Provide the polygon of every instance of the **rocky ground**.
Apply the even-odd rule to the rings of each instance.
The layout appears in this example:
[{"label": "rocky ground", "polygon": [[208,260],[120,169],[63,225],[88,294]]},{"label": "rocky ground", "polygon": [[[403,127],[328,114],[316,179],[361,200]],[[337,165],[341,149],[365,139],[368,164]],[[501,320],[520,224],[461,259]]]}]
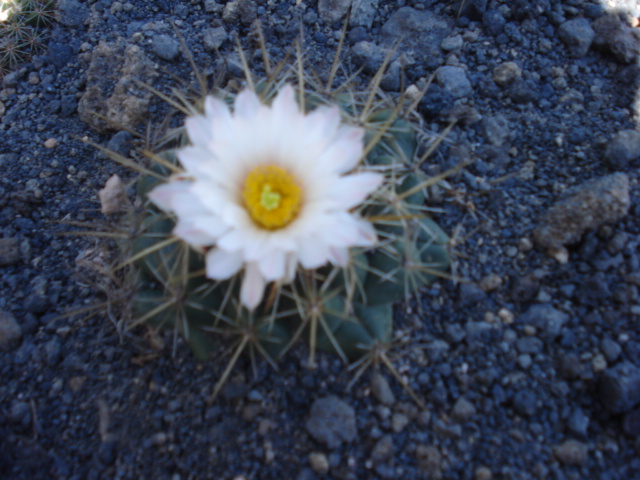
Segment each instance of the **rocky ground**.
[{"label": "rocky ground", "polygon": [[[366,478],[523,479],[640,479],[640,211],[637,168],[640,151],[636,91],[640,82],[640,8],[634,0],[467,0],[461,4],[443,0],[322,0],[316,1],[215,0],[60,0],[58,21],[46,31],[47,49],[1,80],[0,114],[0,477],[4,479],[362,479]],[[224,359],[199,364],[180,340],[120,335],[113,315],[59,317],[62,313],[96,302],[96,291],[79,272],[83,259],[101,257],[98,239],[58,235],[74,229],[67,222],[102,221],[97,192],[119,167],[80,140],[85,137],[125,154],[140,141],[127,131],[114,131],[111,122],[144,132],[144,122],[162,119],[163,104],[135,84],[134,78],[167,89],[175,76],[190,80],[190,68],[170,22],[174,23],[202,71],[223,84],[241,77],[233,39],[237,34],[248,53],[256,50],[255,20],[262,22],[270,55],[281,59],[303,25],[305,48],[316,70],[326,74],[350,3],[351,9],[344,60],[348,70],[363,67],[362,78],[369,79],[395,41],[404,38],[381,85],[391,94],[436,75],[419,108],[427,129],[439,134],[454,117],[459,123],[424,167],[434,174],[466,161],[472,163],[430,193],[438,222],[451,233],[456,275],[464,282],[438,281],[397,311],[398,334],[409,339],[395,351],[395,366],[427,404],[421,410],[386,370],[370,370],[349,389],[353,374],[333,356],[321,356],[317,370],[305,369],[306,350],[292,351],[276,373],[262,363],[253,374],[249,362],[241,363],[213,407],[205,402],[225,365]]]}]

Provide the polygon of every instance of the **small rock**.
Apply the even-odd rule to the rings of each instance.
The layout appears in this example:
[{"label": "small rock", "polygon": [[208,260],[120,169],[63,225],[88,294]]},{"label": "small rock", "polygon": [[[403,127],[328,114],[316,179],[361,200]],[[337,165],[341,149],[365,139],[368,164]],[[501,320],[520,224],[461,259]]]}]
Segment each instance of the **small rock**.
[{"label": "small rock", "polygon": [[228,35],[226,30],[223,26],[219,26],[221,27],[212,28],[205,30],[203,34],[203,39],[205,50],[210,51],[218,51],[227,39]]},{"label": "small rock", "polygon": [[563,325],[569,320],[569,315],[554,308],[549,304],[539,304],[533,306],[523,314],[520,318],[523,323],[535,326],[538,331],[541,338],[548,340],[554,340],[559,336]]},{"label": "small rock", "polygon": [[419,55],[425,58],[436,58],[441,54],[440,47],[442,40],[446,37],[449,30],[449,23],[447,19],[439,16],[428,10],[419,10],[409,7],[402,7],[395,11],[383,26],[381,30],[382,41],[386,46],[391,47],[399,40],[401,41],[400,48],[404,51],[414,51]]},{"label": "small rock", "polygon": [[614,414],[627,413],[640,402],[640,368],[629,362],[624,362],[606,371],[600,381],[599,388],[599,396],[602,403],[607,410]]},{"label": "small rock", "polygon": [[625,415],[622,422],[622,428],[624,432],[628,435],[633,438],[640,438],[640,407],[630,412]]},{"label": "small rock", "polygon": [[537,409],[537,396],[533,391],[529,390],[521,390],[515,394],[512,400],[512,404],[514,409],[519,415],[526,416],[532,416],[536,413]]},{"label": "small rock", "polygon": [[615,362],[619,357],[622,351],[621,345],[610,339],[606,338],[601,341],[600,349],[609,363]]},{"label": "small rock", "polygon": [[589,423],[589,419],[580,408],[576,408],[571,414],[568,419],[567,424],[568,429],[573,433],[582,437],[586,437]]},{"label": "small rock", "polygon": [[437,478],[441,475],[442,461],[442,456],[437,448],[433,446],[419,445],[416,449],[416,454],[419,468],[427,473],[432,478]]},{"label": "small rock", "polygon": [[458,307],[463,308],[473,306],[481,302],[487,298],[486,294],[478,285],[464,283],[460,285],[458,295]]},{"label": "small rock", "polygon": [[496,9],[492,9],[485,11],[482,17],[482,23],[484,28],[490,35],[497,36],[502,33],[506,24],[506,20],[503,15],[501,11]]},{"label": "small rock", "polygon": [[101,205],[101,212],[106,215],[112,214],[123,211],[127,201],[126,193],[120,177],[116,174],[113,174],[107,181],[104,188],[99,191],[98,194]]},{"label": "small rock", "polygon": [[459,423],[463,423],[471,419],[476,413],[476,409],[473,404],[461,396],[455,403],[451,413],[452,418]]},{"label": "small rock", "polygon": [[117,153],[124,157],[128,157],[132,146],[133,136],[130,132],[124,131],[117,132],[108,142],[107,147],[108,149]]},{"label": "small rock", "polygon": [[364,41],[360,41],[351,47],[351,54],[356,65],[361,66],[366,73],[375,74],[385,60],[386,54],[385,50],[383,48],[372,42]]},{"label": "small rock", "polygon": [[510,128],[508,120],[503,115],[498,115],[490,117],[485,117],[480,123],[482,133],[489,143],[497,147],[501,146],[509,139],[510,133]]},{"label": "small rock", "polygon": [[379,0],[352,0],[350,19],[350,26],[355,27],[360,26],[369,29],[372,27],[378,5]]},{"label": "small rock", "polygon": [[20,244],[19,239],[15,238],[0,238],[0,267],[14,265],[20,261]]},{"label": "small rock", "polygon": [[436,77],[440,85],[456,99],[469,96],[473,93],[473,89],[468,79],[464,69],[460,67],[450,66],[442,66],[436,72]]},{"label": "small rock", "polygon": [[371,460],[375,463],[380,463],[385,461],[392,457],[394,453],[395,448],[394,447],[393,439],[391,435],[385,435],[379,439],[373,449],[371,456]]},{"label": "small rock", "polygon": [[384,405],[389,406],[393,405],[396,400],[394,395],[392,391],[386,378],[378,372],[375,372],[371,379],[371,392],[376,399],[377,400]]},{"label": "small rock", "polygon": [[447,52],[461,49],[463,45],[463,39],[461,35],[454,35],[456,36],[446,37],[441,43],[441,49]]},{"label": "small rock", "polygon": [[20,400],[16,400],[12,402],[9,413],[9,418],[13,423],[20,424],[24,427],[27,427],[31,422],[31,409],[29,403]]},{"label": "small rock", "polygon": [[11,313],[1,310],[0,311],[0,350],[8,350],[14,348],[19,343],[22,336],[22,330],[15,317]]},{"label": "small rock", "polygon": [[606,360],[602,354],[598,354],[591,360],[592,368],[595,373],[599,373],[605,370],[608,366]]},{"label": "small rock", "polygon": [[514,62],[505,62],[495,68],[493,72],[493,79],[496,84],[502,87],[506,86],[512,83],[521,78],[522,74],[521,68]]},{"label": "small rock", "polygon": [[567,440],[553,449],[554,454],[557,459],[564,464],[567,465],[579,466],[584,464],[587,459],[588,449],[587,445],[576,440]]},{"label": "small rock", "polygon": [[312,469],[314,472],[319,474],[324,475],[328,473],[330,468],[329,458],[323,453],[317,452],[310,453],[308,458]]},{"label": "small rock", "polygon": [[595,36],[595,33],[588,19],[584,18],[576,18],[563,23],[558,30],[558,36],[569,48],[573,56],[579,58],[584,56],[588,51]]},{"label": "small rock", "polygon": [[346,15],[353,0],[318,0],[318,12],[320,17],[326,24],[331,25],[343,19]]},{"label": "small rock", "polygon": [[595,32],[594,45],[609,51],[614,55],[619,62],[624,63],[630,63],[635,61],[640,54],[640,29],[633,28],[629,25],[617,15],[603,15],[593,23],[593,28]]},{"label": "small rock", "polygon": [[343,401],[332,395],[327,397],[315,400],[311,407],[310,415],[305,425],[307,430],[315,440],[324,443],[330,448],[337,448],[344,442],[350,442],[354,440],[357,433],[354,409]]},{"label": "small rock", "polygon": [[44,144],[45,148],[50,149],[51,149],[55,148],[58,144],[58,140],[54,138],[50,138],[46,140]]},{"label": "small rock", "polygon": [[635,130],[623,130],[616,134],[606,148],[604,156],[607,165],[615,169],[623,169],[630,163],[640,158],[640,132]]},{"label": "small rock", "polygon": [[477,467],[474,473],[474,480],[492,480],[492,473],[491,469],[485,466],[481,466]]},{"label": "small rock", "polygon": [[536,354],[541,352],[543,347],[543,342],[539,339],[535,337],[525,337],[517,340],[516,343],[516,347],[519,353],[526,354]]},{"label": "small rock", "polygon": [[400,433],[407,426],[409,422],[409,418],[405,414],[401,413],[393,413],[391,420],[391,424],[392,430],[396,433]]},{"label": "small rock", "polygon": [[60,0],[57,6],[57,13],[58,11],[57,20],[63,25],[70,27],[78,27],[84,24],[90,13],[89,7],[87,5],[76,0]]},{"label": "small rock", "polygon": [[152,46],[152,50],[155,55],[160,58],[167,61],[172,61],[176,59],[179,54],[179,50],[180,46],[178,41],[172,37],[166,34],[157,36],[153,39]]},{"label": "small rock", "polygon": [[562,259],[567,256],[565,245],[577,242],[586,231],[598,228],[603,224],[615,222],[627,214],[630,206],[629,185],[629,180],[626,174],[616,173],[601,178],[597,178],[586,182],[572,190],[569,196],[559,201],[544,214],[534,232],[534,240],[538,246],[552,256],[559,254]]}]

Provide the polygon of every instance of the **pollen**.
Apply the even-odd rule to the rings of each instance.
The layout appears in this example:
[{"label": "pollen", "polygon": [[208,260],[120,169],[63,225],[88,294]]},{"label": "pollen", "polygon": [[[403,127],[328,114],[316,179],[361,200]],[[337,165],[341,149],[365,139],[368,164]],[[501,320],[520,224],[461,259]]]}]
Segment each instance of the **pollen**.
[{"label": "pollen", "polygon": [[266,230],[277,230],[285,227],[295,219],[300,209],[302,191],[296,178],[281,167],[272,165],[260,165],[251,170],[245,180],[243,191],[243,198],[246,209],[255,223]]}]

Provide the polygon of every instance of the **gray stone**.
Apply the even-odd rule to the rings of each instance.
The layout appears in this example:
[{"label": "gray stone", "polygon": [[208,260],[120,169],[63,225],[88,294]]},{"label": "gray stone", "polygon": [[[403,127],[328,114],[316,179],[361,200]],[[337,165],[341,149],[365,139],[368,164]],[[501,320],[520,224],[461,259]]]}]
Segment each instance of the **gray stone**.
[{"label": "gray stone", "polygon": [[577,242],[586,231],[595,229],[606,223],[613,223],[626,215],[630,207],[629,180],[626,174],[619,173],[606,176],[588,181],[568,192],[566,196],[554,205],[543,215],[534,231],[533,238],[538,247],[550,254],[561,262],[565,262],[569,259],[565,245]]},{"label": "gray stone", "polygon": [[351,13],[349,23],[351,27],[360,26],[370,29],[372,26],[376,11],[377,11],[379,0],[352,0]]},{"label": "gray stone", "polygon": [[234,0],[225,4],[221,18],[225,23],[234,24],[239,22],[245,25],[250,25],[257,17],[257,6],[253,0]]},{"label": "gray stone", "polygon": [[63,25],[70,27],[77,27],[83,25],[89,15],[90,11],[86,4],[73,0],[60,0],[57,7],[58,14],[57,19]]},{"label": "gray stone", "polygon": [[583,57],[588,51],[595,36],[595,33],[588,19],[582,18],[573,19],[563,23],[559,28],[558,33],[559,38],[566,44],[574,57]]},{"label": "gray stone", "polygon": [[609,363],[613,363],[618,359],[622,351],[621,345],[610,339],[606,338],[601,341],[600,349]]},{"label": "gray stone", "polygon": [[228,36],[226,29],[222,26],[218,27],[205,30],[203,34],[203,39],[205,50],[210,51],[217,51],[224,43],[227,40]]},{"label": "gray stone", "polygon": [[456,35],[447,37],[441,42],[441,49],[447,52],[461,49],[463,45],[463,39],[461,35]]},{"label": "gray stone", "polygon": [[510,138],[510,128],[508,120],[501,114],[490,117],[485,117],[480,123],[480,127],[483,135],[491,145],[498,147],[503,145]]},{"label": "gray stone", "polygon": [[362,67],[366,73],[373,74],[378,70],[383,63],[388,52],[382,47],[372,42],[362,41],[355,44],[351,49],[351,53],[355,64]]},{"label": "gray stone", "polygon": [[224,9],[224,5],[220,3],[216,0],[205,0],[204,3],[204,7],[206,12],[211,13],[221,13]]},{"label": "gray stone", "polygon": [[568,429],[573,433],[583,438],[587,436],[587,431],[589,423],[589,419],[578,406],[571,414],[568,419],[567,424]]},{"label": "gray stone", "polygon": [[551,304],[538,304],[529,308],[520,318],[522,323],[532,325],[536,327],[541,338],[548,340],[553,340],[558,337],[564,324],[569,320],[569,315],[556,309]]},{"label": "gray stone", "polygon": [[354,409],[346,403],[333,395],[324,398],[318,399],[312,404],[309,418],[305,425],[307,430],[316,441],[326,444],[330,448],[337,448],[344,442],[350,442],[354,440],[357,434]]},{"label": "gray stone", "polygon": [[473,93],[473,89],[463,68],[452,66],[442,66],[436,72],[436,77],[440,85],[456,99],[469,96]]},{"label": "gray stone", "polygon": [[483,13],[482,22],[483,26],[488,33],[494,36],[500,35],[504,29],[506,22],[506,20],[500,10],[494,9],[490,9]]},{"label": "gray stone", "polygon": [[416,449],[416,454],[418,462],[418,467],[428,475],[428,478],[441,478],[442,460],[442,456],[437,447],[425,445],[418,445]]},{"label": "gray stone", "polygon": [[640,407],[630,412],[625,415],[622,422],[622,428],[625,433],[632,438],[640,438]]},{"label": "gray stone", "polygon": [[402,7],[392,14],[388,21],[383,25],[381,33],[383,43],[389,46],[395,45],[397,41],[401,41],[400,46],[403,52],[407,49],[413,50],[418,54],[425,57],[439,56],[441,42],[446,37],[450,27],[446,19],[435,14],[428,10],[419,10],[409,7]]},{"label": "gray stone", "polygon": [[535,337],[525,337],[517,340],[516,343],[516,347],[519,353],[526,354],[534,354],[542,352],[543,345],[542,341]]},{"label": "gray stone", "polygon": [[400,433],[409,423],[409,418],[403,413],[396,412],[392,415],[391,422],[391,426],[392,430],[396,433]]},{"label": "gray stone", "polygon": [[513,83],[522,77],[522,71],[520,67],[514,62],[504,62],[496,67],[493,72],[493,79],[496,84],[503,87],[509,85]]},{"label": "gray stone", "polygon": [[640,132],[635,130],[623,130],[616,134],[606,148],[604,157],[606,162],[611,168],[618,169],[624,168],[630,163],[640,158]]},{"label": "gray stone", "polygon": [[374,463],[378,463],[383,462],[387,460],[393,456],[395,448],[394,446],[393,439],[391,435],[385,435],[380,438],[374,447],[371,455],[371,459]]},{"label": "gray stone", "polygon": [[3,77],[2,81],[4,88],[16,88],[19,82],[25,75],[27,70],[23,68],[8,73]]},{"label": "gray stone", "polygon": [[603,15],[593,23],[593,28],[595,32],[594,45],[603,49],[610,51],[620,63],[633,63],[640,55],[640,29],[633,28],[629,25],[617,15]]},{"label": "gray stone", "polygon": [[565,465],[579,466],[584,464],[587,459],[588,449],[587,445],[576,440],[567,440],[553,449],[553,452],[556,458]]},{"label": "gray stone", "polygon": [[469,420],[476,414],[476,410],[475,406],[463,397],[460,397],[455,403],[451,412],[451,415],[454,420],[458,422],[463,423]]},{"label": "gray stone", "polygon": [[375,399],[384,405],[390,406],[394,404],[396,400],[387,380],[383,375],[376,371],[371,378],[371,392]]},{"label": "gray stone", "polygon": [[604,407],[610,412],[614,414],[626,413],[640,403],[640,368],[629,362],[625,362],[605,371],[599,383],[599,397]]},{"label": "gray stone", "polygon": [[513,408],[519,415],[526,416],[532,416],[536,413],[538,408],[537,403],[537,397],[534,391],[530,390],[521,390],[514,395],[512,400],[512,404]]},{"label": "gray stone", "polygon": [[15,317],[11,313],[0,310],[0,350],[8,350],[14,348],[20,341],[22,337],[22,330]]},{"label": "gray stone", "polygon": [[2,238],[0,241],[0,267],[14,265],[20,261],[20,243],[18,238]]},{"label": "gray stone", "polygon": [[343,19],[346,15],[353,0],[318,0],[318,12],[321,19],[327,24],[333,24]]},{"label": "gray stone", "polygon": [[111,150],[116,152],[125,157],[129,157],[129,153],[132,148],[133,135],[127,131],[120,131],[115,134],[109,141],[107,144],[107,148]]},{"label": "gray stone", "polygon": [[[81,120],[88,124],[98,132],[103,133],[112,129],[123,129],[135,130],[139,123],[147,117],[151,93],[137,88],[134,94],[130,85],[135,85],[137,81],[150,85],[159,74],[154,69],[153,64],[137,45],[129,45],[125,47],[122,43],[107,43],[102,41],[93,50],[91,54],[91,61],[86,76],[86,89],[78,104],[78,111]],[[106,117],[108,121],[101,119]]]},{"label": "gray stone", "polygon": [[168,35],[160,35],[153,38],[152,49],[153,53],[158,57],[164,60],[168,61],[172,61],[176,59],[179,54],[179,50],[180,46],[178,41],[172,37]]}]

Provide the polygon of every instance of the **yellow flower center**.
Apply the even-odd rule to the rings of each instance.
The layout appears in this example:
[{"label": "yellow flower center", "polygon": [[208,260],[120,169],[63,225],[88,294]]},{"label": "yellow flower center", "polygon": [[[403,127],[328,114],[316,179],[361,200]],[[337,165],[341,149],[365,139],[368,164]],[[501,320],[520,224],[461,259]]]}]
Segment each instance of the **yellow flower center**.
[{"label": "yellow flower center", "polygon": [[294,177],[281,167],[270,165],[260,165],[251,170],[246,178],[243,190],[243,198],[248,212],[255,223],[267,230],[275,230],[285,227],[295,219],[300,207],[302,191]]}]

